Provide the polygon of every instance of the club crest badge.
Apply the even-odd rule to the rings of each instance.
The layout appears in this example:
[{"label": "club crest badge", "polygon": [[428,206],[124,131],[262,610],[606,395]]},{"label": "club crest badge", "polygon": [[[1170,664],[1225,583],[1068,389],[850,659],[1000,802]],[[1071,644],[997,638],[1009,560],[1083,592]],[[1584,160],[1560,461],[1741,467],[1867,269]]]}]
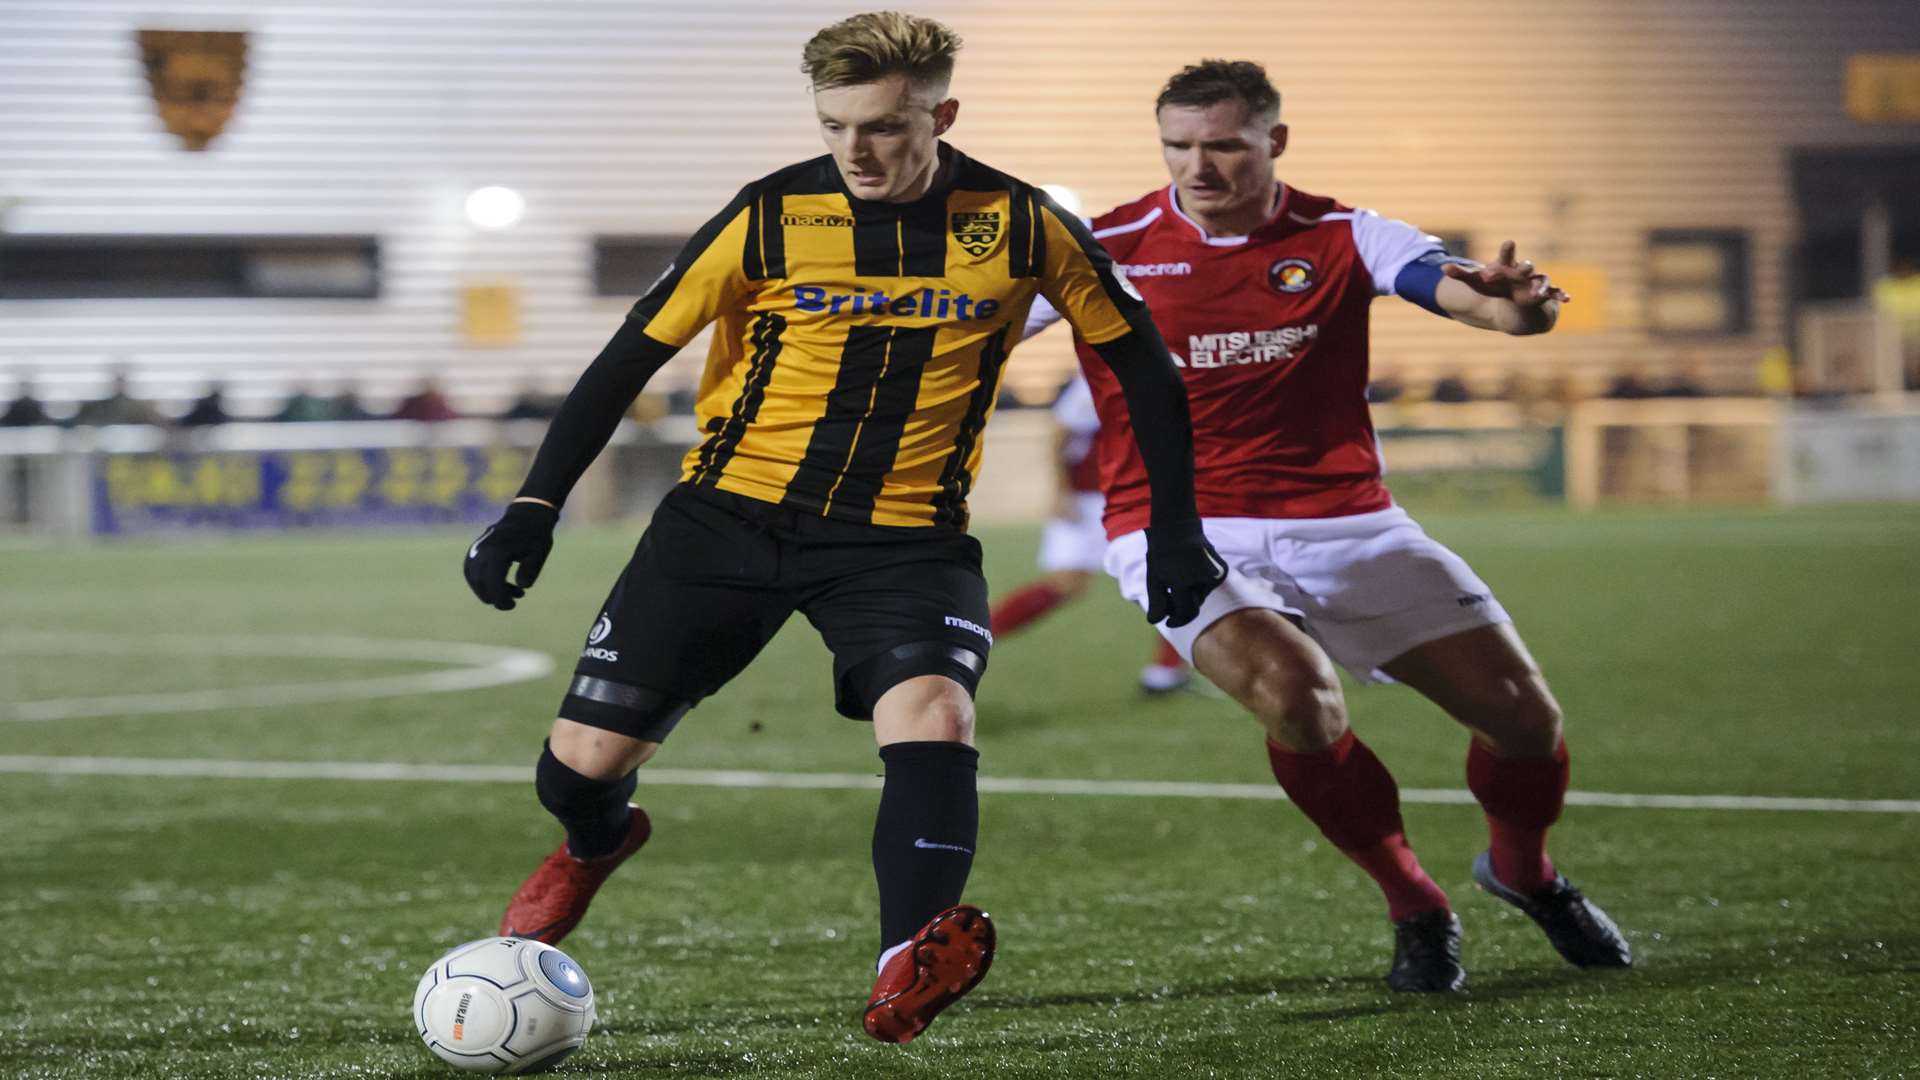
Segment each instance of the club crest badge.
[{"label": "club crest badge", "polygon": [[233,114],[242,88],[247,49],[247,33],[234,31],[139,30],[137,36],[143,64],[164,129],[179,138],[186,150],[201,151],[222,132]]},{"label": "club crest badge", "polygon": [[961,248],[974,257],[981,257],[990,252],[999,240],[1003,230],[1003,215],[996,211],[982,212],[958,212],[951,214],[950,220],[952,235]]},{"label": "club crest badge", "polygon": [[1306,291],[1314,285],[1315,281],[1313,265],[1308,260],[1293,258],[1279,260],[1271,266],[1268,274],[1269,282],[1273,288],[1282,293],[1295,294]]}]

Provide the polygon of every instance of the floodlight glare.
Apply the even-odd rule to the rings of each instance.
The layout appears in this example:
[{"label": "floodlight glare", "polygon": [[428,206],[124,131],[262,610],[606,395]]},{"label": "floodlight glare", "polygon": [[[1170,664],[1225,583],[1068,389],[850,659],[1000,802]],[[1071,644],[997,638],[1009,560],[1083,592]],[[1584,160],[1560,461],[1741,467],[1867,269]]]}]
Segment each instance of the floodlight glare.
[{"label": "floodlight glare", "polygon": [[465,212],[471,224],[480,229],[497,230],[511,227],[522,218],[526,201],[516,190],[503,186],[485,186],[472,191],[465,199]]}]

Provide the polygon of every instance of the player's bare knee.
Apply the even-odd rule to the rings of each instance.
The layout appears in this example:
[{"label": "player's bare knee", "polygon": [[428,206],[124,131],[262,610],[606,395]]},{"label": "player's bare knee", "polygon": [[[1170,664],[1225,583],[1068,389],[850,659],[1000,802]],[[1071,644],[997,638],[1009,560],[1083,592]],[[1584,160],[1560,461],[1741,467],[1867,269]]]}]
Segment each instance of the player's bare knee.
[{"label": "player's bare knee", "polygon": [[549,748],[555,757],[573,771],[594,779],[611,780],[622,778],[651,758],[660,749],[658,742],[637,739],[604,729],[557,717],[549,737]]},{"label": "player's bare knee", "polygon": [[876,741],[882,746],[898,742],[956,742],[973,745],[975,714],[972,698],[965,688],[950,679],[937,676],[921,676],[901,683],[883,694],[874,707],[873,718]]},{"label": "player's bare knee", "polygon": [[1332,665],[1292,653],[1271,652],[1245,657],[1217,676],[1207,671],[1227,693],[1253,714],[1274,740],[1293,750],[1316,750],[1337,738],[1346,728],[1344,697]]},{"label": "player's bare knee", "polygon": [[1540,675],[1532,673],[1499,679],[1480,695],[1482,699],[1469,723],[1501,756],[1518,758],[1539,758],[1551,756],[1563,737],[1563,711]]},{"label": "player's bare knee", "polygon": [[1277,663],[1264,666],[1255,673],[1248,690],[1253,710],[1272,739],[1291,750],[1306,752],[1321,749],[1335,741],[1348,728],[1343,693],[1331,665],[1290,665]]},{"label": "player's bare knee", "polygon": [[957,742],[972,745],[974,739],[975,715],[971,701],[961,696],[960,700],[942,698],[928,708],[923,714],[923,729],[928,733],[925,741]]},{"label": "player's bare knee", "polygon": [[1519,683],[1514,716],[1517,736],[1530,756],[1550,757],[1564,737],[1564,715],[1557,701],[1540,676],[1536,674]]}]

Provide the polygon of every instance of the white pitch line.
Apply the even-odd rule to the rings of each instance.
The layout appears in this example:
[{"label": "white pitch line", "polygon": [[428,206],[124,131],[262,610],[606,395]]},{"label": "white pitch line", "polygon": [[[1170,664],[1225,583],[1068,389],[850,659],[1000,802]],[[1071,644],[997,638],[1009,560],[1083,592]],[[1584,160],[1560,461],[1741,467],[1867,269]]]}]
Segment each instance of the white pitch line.
[{"label": "white pitch line", "polygon": [[[19,755],[0,755],[0,774],[231,779],[443,782],[532,784],[532,766],[340,762],[266,761]],[[1826,798],[1573,792],[1566,797],[1569,805],[1637,809],[1819,812],[1920,814],[1920,800],[1859,800]],[[1284,801],[1286,796],[1273,785],[1182,782],[980,777],[979,790],[992,793],[1083,797],[1178,798]],[[648,768],[639,774],[646,785],[768,789],[879,789],[881,778],[863,774]],[[1401,799],[1410,803],[1468,805],[1475,801],[1468,791],[1443,789],[1403,789]]]},{"label": "white pitch line", "polygon": [[18,703],[8,712],[0,712],[0,720],[39,722],[80,718],[133,716],[239,708],[260,708],[471,690],[542,678],[555,668],[549,655],[531,650],[457,642],[308,635],[199,636],[14,632],[0,633],[0,654],[66,652],[88,655],[138,655],[223,656],[426,662],[460,665],[435,671],[265,686],[66,698]]}]

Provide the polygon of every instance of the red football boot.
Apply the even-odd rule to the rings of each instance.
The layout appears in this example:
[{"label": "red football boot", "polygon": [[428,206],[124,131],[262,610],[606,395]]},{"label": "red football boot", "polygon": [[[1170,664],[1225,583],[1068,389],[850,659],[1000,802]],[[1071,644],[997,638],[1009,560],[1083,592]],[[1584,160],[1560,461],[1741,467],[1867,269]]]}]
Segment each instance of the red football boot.
[{"label": "red football boot", "polygon": [[637,806],[633,806],[626,838],[614,852],[591,859],[580,859],[570,855],[565,841],[527,878],[512,897],[498,930],[501,936],[529,938],[555,946],[575,928],[586,912],[592,898],[610,874],[649,840],[651,829],[649,817]]},{"label": "red football boot", "polygon": [[990,917],[978,908],[962,905],[947,909],[929,922],[913,939],[910,944],[893,955],[879,973],[863,1020],[866,1032],[881,1041],[905,1044],[922,1032],[942,1010],[967,993],[985,977],[993,959],[996,937]]}]

